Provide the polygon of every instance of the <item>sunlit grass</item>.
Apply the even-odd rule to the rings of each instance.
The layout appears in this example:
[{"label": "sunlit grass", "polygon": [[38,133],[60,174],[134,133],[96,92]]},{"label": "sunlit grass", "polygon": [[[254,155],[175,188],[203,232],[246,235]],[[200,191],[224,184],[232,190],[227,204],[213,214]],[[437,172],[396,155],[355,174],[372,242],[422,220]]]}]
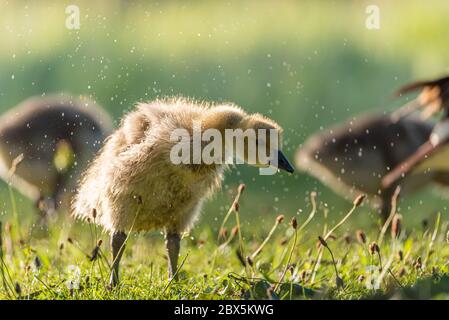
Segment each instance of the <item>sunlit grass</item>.
[{"label": "sunlit grass", "polygon": [[[313,224],[320,210],[313,214],[286,215],[271,221],[274,226],[269,233],[247,227],[245,223],[240,226],[241,237],[231,234],[230,229],[240,224],[236,218],[246,219],[240,207],[233,205],[241,215],[231,215],[223,225],[230,232],[220,232],[225,236],[217,244],[217,231],[210,228],[198,228],[183,237],[178,281],[170,281],[168,278],[163,238],[159,233],[131,236],[122,263],[122,283],[112,291],[108,286],[110,260],[107,238],[96,226],[75,224],[66,218],[61,218],[45,232],[21,242],[10,231],[2,233],[3,247],[0,298],[11,299],[214,299],[350,299],[402,297],[447,298],[449,246],[445,238],[449,222],[446,216],[414,229],[405,228],[394,240],[387,234],[378,251],[371,248],[379,239],[381,229],[374,226],[364,231],[365,237],[362,243],[351,223],[350,219],[360,213],[356,205],[340,223],[330,223],[325,219],[321,228],[312,227],[298,228],[301,224]],[[327,250],[317,241],[320,234]],[[425,286],[432,290],[420,290],[421,286]],[[245,252],[243,258],[238,252]]]}]

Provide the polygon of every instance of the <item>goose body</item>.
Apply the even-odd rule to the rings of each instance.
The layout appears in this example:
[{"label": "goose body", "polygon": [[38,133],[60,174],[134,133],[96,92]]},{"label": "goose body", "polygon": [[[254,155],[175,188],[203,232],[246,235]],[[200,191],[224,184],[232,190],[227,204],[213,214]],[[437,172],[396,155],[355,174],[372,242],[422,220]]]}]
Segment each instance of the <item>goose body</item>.
[{"label": "goose body", "polygon": [[[161,100],[140,104],[131,112],[124,117],[119,128],[110,136],[96,158],[85,173],[72,206],[74,216],[81,219],[90,218],[110,232],[114,263],[111,275],[111,286],[118,283],[118,266],[127,232],[161,230],[165,231],[169,263],[169,273],[172,277],[176,271],[181,233],[189,230],[197,218],[205,199],[220,187],[226,164],[187,163],[175,164],[171,158],[171,151],[178,142],[171,138],[172,133],[179,128],[193,134],[195,123],[201,123],[201,131],[213,129],[223,133],[228,129],[257,129],[262,128],[273,129],[280,133],[281,129],[275,122],[260,115],[248,115],[240,108],[231,104],[213,105],[178,98]],[[288,162],[279,162],[279,168],[291,171]],[[258,143],[265,145],[264,137],[259,137]],[[188,144],[194,144],[189,138]],[[91,216],[94,211],[96,216]]]},{"label": "goose body", "polygon": [[193,121],[200,120],[206,109],[200,105],[179,103],[169,104],[162,103],[140,104],[137,109],[125,117],[120,128],[111,136],[85,175],[75,202],[74,213],[77,218],[89,218],[95,207],[97,214],[97,223],[109,231],[123,230],[148,231],[168,228],[181,232],[188,230],[190,225],[196,220],[204,198],[215,190],[220,185],[224,167],[214,166],[199,168],[195,166],[180,166],[172,164],[169,160],[170,151],[174,144],[170,139],[171,131],[181,127],[192,131]]},{"label": "goose body", "polygon": [[[56,95],[47,97],[33,97],[13,108],[0,117],[0,175],[3,180],[8,181],[22,193],[34,201],[45,197],[49,197],[68,208],[68,199],[64,196],[73,194],[76,182],[81,172],[87,165],[88,161],[92,159],[106,137],[112,130],[112,120],[100,107],[91,101],[63,95]],[[56,154],[62,143],[65,144],[73,157],[74,162],[62,171],[58,169],[54,162]],[[10,171],[13,161],[23,154],[23,159],[18,163],[12,176]]]},{"label": "goose body", "polygon": [[445,120],[437,124],[431,134],[428,140],[419,147],[416,152],[411,155],[400,163],[389,173],[382,179],[382,183],[385,189],[394,184],[402,184],[404,179],[416,175],[431,175],[436,172],[441,173],[437,179],[440,184],[446,185],[448,184],[444,178],[449,172],[449,120]]},{"label": "goose body", "polygon": [[[365,193],[371,196],[377,202],[381,202],[383,216],[389,215],[390,198],[393,191],[392,186],[385,190],[382,186],[382,179],[388,172],[410,156],[427,140],[432,131],[433,125],[431,121],[425,121],[412,117],[403,118],[398,121],[391,118],[389,114],[383,115],[370,114],[357,117],[324,132],[312,135],[298,151],[295,158],[297,167],[309,173],[330,187],[337,193],[345,197],[353,198],[354,193]],[[402,194],[414,191],[424,186],[433,180],[437,174],[433,172],[429,174],[419,174],[408,177],[403,186]]]}]

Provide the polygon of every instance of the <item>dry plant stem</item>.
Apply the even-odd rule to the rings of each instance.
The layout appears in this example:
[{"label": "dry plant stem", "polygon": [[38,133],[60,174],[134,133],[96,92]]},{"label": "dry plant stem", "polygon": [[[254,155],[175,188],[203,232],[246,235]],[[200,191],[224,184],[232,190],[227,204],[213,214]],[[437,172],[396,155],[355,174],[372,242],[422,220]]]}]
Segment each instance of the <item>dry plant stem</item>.
[{"label": "dry plant stem", "polygon": [[289,254],[285,268],[279,280],[274,289],[274,291],[276,291],[278,287],[282,282],[288,270],[292,257],[294,250],[294,249],[296,246],[297,240],[297,236],[298,230],[295,230],[294,236],[294,240],[290,251]]},{"label": "dry plant stem", "polygon": [[220,250],[224,248],[229,245],[231,241],[235,238],[235,234],[231,233],[231,234],[226,240],[226,241],[221,244],[218,248]]},{"label": "dry plant stem", "polygon": [[[231,214],[234,212],[236,213],[237,229],[238,234],[239,238],[240,251],[243,247],[242,242],[242,238],[240,230],[240,224],[238,212],[238,205],[240,197],[242,193],[245,188],[245,184],[240,184],[237,190],[237,193],[233,201],[233,202],[224,218],[220,227],[217,238],[217,244],[219,244],[220,238],[220,230],[224,230],[223,229]],[[235,235],[231,235],[226,242],[219,246],[214,250],[211,266],[211,271],[215,270],[215,266],[217,255],[219,250],[224,247],[231,242]],[[242,250],[240,253],[243,254]]]},{"label": "dry plant stem", "polygon": [[255,251],[251,256],[251,260],[252,258],[254,260],[260,253],[264,247],[268,242],[274,233],[280,222],[277,219],[276,221],[269,233],[265,239],[262,243]]},{"label": "dry plant stem", "polygon": [[381,246],[385,235],[388,229],[388,228],[391,223],[396,212],[397,206],[397,201],[401,190],[400,186],[397,186],[391,200],[391,210],[389,216],[385,222],[383,226],[379,235],[377,243],[378,243],[379,247]]},{"label": "dry plant stem", "polygon": [[338,288],[338,279],[341,279],[339,275],[337,265],[332,251],[324,239],[321,239],[321,237],[319,237],[322,248],[324,246],[329,252],[331,256],[332,261],[334,268],[337,280],[337,290]]},{"label": "dry plant stem", "polygon": [[[318,252],[317,257],[313,266],[313,271],[309,279],[310,279],[310,283],[312,284],[315,282],[316,274],[320,265],[323,254],[323,248],[321,245],[318,249]],[[327,215],[325,215],[325,222],[323,230],[323,234],[326,234],[327,230]]]},{"label": "dry plant stem", "polygon": [[[382,267],[382,271],[380,275],[379,276],[379,283],[381,283],[387,272],[391,275],[395,282],[402,288],[404,288],[400,281],[397,279],[393,273],[390,268],[391,265],[394,260],[394,251],[390,256],[385,266],[385,267],[380,266]],[[379,259],[380,257],[380,252],[379,254]]]},{"label": "dry plant stem", "polygon": [[[241,232],[241,228],[239,214],[238,210],[235,210],[236,222],[238,230],[239,248],[240,253],[242,257],[245,257],[244,249],[243,244],[243,238]],[[245,271],[248,275],[250,274],[248,268],[248,263],[245,263]]]},{"label": "dry plant stem", "polygon": [[323,238],[325,240],[326,240],[331,236],[334,231],[338,229],[341,225],[343,225],[353,213],[357,207],[358,206],[354,205],[353,206],[350,210],[341,221],[334,226]]},{"label": "dry plant stem", "polygon": [[167,284],[163,291],[164,294],[166,291],[170,286],[176,277],[179,272],[182,268],[184,264],[190,253],[190,251],[188,251],[186,255],[183,260],[182,260],[180,265],[179,265],[171,278]]},{"label": "dry plant stem", "polygon": [[393,272],[392,272],[390,268],[387,269],[389,273],[397,284],[403,289],[404,287],[401,283],[396,277]]},{"label": "dry plant stem", "polygon": [[326,248],[329,252],[330,253],[334,268],[336,275],[336,277],[339,277],[339,275],[335,259],[334,260],[334,256],[331,250],[327,245]]},{"label": "dry plant stem", "polygon": [[380,251],[377,252],[377,253],[379,261],[379,264],[382,271],[383,269],[382,259],[381,256]]},{"label": "dry plant stem", "polygon": [[310,194],[310,198],[312,205],[312,210],[307,219],[299,228],[299,231],[302,231],[309,223],[313,218],[317,210],[316,198],[316,194],[317,193],[313,192]]},{"label": "dry plant stem", "polygon": [[[330,230],[326,233],[325,231],[325,236],[322,238],[326,241],[332,234],[337,229],[346,222],[353,213],[358,206],[354,203],[352,208],[349,211],[342,219],[339,223],[338,223]],[[311,281],[313,284],[315,277],[316,273],[319,267],[322,256],[322,248],[321,246],[318,250],[319,253],[317,261],[312,275]]]},{"label": "dry plant stem", "polygon": [[[236,211],[236,205],[238,205],[240,197],[244,189],[244,185],[240,185],[238,188],[237,193],[235,197],[233,202],[224,218],[220,227],[219,231],[223,229],[226,223],[233,211]],[[217,238],[217,243],[219,243],[220,237],[220,231]]]}]

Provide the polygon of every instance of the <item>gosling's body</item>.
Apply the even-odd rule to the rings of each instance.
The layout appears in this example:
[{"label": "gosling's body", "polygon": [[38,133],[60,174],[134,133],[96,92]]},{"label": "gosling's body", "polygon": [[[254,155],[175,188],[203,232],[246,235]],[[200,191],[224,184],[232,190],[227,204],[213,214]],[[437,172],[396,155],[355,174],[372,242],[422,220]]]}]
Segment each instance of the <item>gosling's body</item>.
[{"label": "gosling's body", "polygon": [[[92,159],[106,137],[112,130],[112,120],[99,106],[88,100],[83,100],[64,95],[44,97],[37,97],[29,98],[0,117],[0,175],[3,180],[10,181],[13,186],[33,201],[48,197],[67,209],[69,203],[68,198],[73,194],[77,179],[83,169],[87,166],[87,162]],[[55,154],[61,142],[67,143],[73,154],[75,163],[63,172],[58,171],[54,163]],[[11,177],[10,170],[14,160],[23,153],[23,159],[17,166]]]},{"label": "gosling's body", "polygon": [[[78,193],[73,204],[73,213],[77,218],[93,220],[111,233],[111,241],[113,261],[110,284],[115,285],[118,281],[118,267],[125,243],[126,233],[136,231],[165,230],[169,264],[169,275],[173,276],[176,272],[181,233],[190,229],[197,218],[204,200],[219,187],[223,176],[224,164],[174,164],[170,159],[170,152],[177,142],[169,139],[175,129],[185,128],[192,136],[194,123],[200,123],[202,131],[209,129],[217,129],[224,135],[225,129],[240,128],[266,128],[281,131],[280,127],[272,121],[259,115],[248,115],[241,109],[233,105],[223,105],[211,106],[182,99],[168,99],[138,105],[136,110],[125,116],[119,129],[108,139],[103,148],[82,179]],[[292,168],[281,155],[279,167],[291,172]],[[92,215],[94,208],[96,215],[94,220]],[[259,137],[260,143],[266,143]]]},{"label": "gosling's body", "polygon": [[[390,170],[413,154],[428,138],[433,128],[433,123],[429,121],[423,121],[414,117],[404,118],[398,121],[394,120],[388,115],[379,115],[371,114],[358,117],[337,126],[325,132],[312,135],[298,151],[296,155],[296,166],[314,176],[330,187],[337,193],[347,198],[353,198],[354,193],[365,193],[373,198],[375,203],[380,202],[382,215],[386,217],[390,212],[391,197],[395,188],[395,184],[384,190],[381,182],[382,178]],[[448,180],[437,172],[433,172],[429,174],[419,174],[408,177],[403,186],[401,194],[412,192],[437,179]]]},{"label": "gosling's body", "polygon": [[169,159],[170,151],[175,142],[170,142],[170,135],[174,129],[185,128],[192,132],[193,121],[200,121],[204,114],[206,107],[192,103],[183,102],[175,103],[156,102],[151,104],[139,104],[137,109],[126,116],[118,130],[109,138],[101,152],[87,171],[81,184],[74,208],[74,215],[79,218],[90,217],[94,207],[97,212],[96,222],[109,231],[147,231],[163,229],[180,232],[187,231],[197,217],[205,197],[210,194],[221,184],[223,166],[181,166],[172,164]]}]

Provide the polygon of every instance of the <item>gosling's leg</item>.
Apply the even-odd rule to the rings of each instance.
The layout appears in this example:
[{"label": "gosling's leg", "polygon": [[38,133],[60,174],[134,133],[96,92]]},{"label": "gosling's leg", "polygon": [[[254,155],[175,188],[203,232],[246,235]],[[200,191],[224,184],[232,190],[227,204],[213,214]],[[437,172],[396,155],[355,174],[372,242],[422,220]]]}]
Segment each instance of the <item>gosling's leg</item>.
[{"label": "gosling's leg", "polygon": [[109,283],[112,288],[117,285],[119,281],[119,265],[123,252],[125,248],[125,242],[127,235],[123,232],[117,231],[111,234],[111,241],[112,255],[113,261],[111,270],[110,281]]},{"label": "gosling's leg", "polygon": [[[166,235],[166,246],[168,257],[169,278],[173,278],[177,269],[178,258],[180,249],[180,242],[181,238],[179,233],[173,232],[167,232]],[[176,280],[177,276],[177,274],[175,278]]]}]

